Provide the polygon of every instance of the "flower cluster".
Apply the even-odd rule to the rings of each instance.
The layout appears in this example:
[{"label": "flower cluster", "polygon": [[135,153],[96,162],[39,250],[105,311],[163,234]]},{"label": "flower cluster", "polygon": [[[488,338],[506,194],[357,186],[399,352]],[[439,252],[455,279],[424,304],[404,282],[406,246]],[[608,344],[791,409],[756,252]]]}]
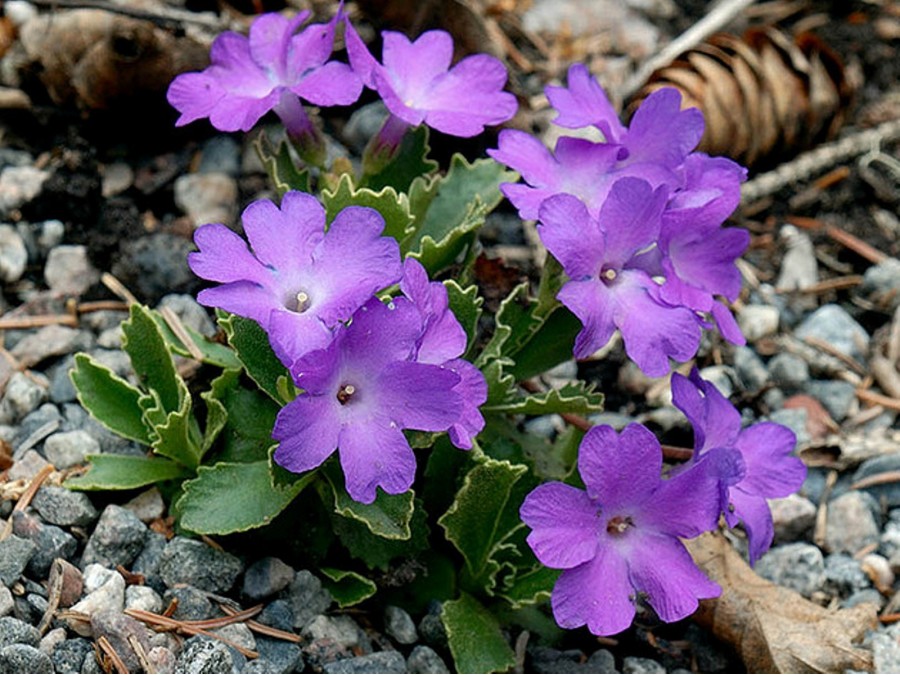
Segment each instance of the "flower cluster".
[{"label": "flower cluster", "polygon": [[[198,276],[221,284],[200,292],[198,301],[255,320],[266,331],[274,351],[289,370],[301,393],[279,413],[272,436],[280,443],[274,459],[287,469],[299,473],[316,467],[338,450],[349,494],[359,502],[372,503],[378,486],[391,495],[408,490],[415,476],[415,458],[402,430],[447,431],[456,447],[471,448],[472,438],[485,425],[478,408],[487,398],[486,384],[479,370],[459,358],[466,347],[466,334],[448,307],[447,291],[442,284],[429,281],[425,269],[413,258],[401,263],[397,241],[381,235],[385,221],[375,209],[351,206],[340,211],[326,230],[326,211],[314,196],[298,192],[285,193],[280,208],[265,200],[254,202],[243,212],[242,221],[252,252],[242,238],[221,224],[204,225],[194,234],[199,251],[189,256],[189,265]],[[398,282],[404,294],[385,304],[374,294]]]},{"label": "flower cluster", "polygon": [[781,425],[764,421],[742,430],[738,411],[694,370],[689,378],[673,374],[674,401],[695,428],[695,452],[691,461],[662,480],[662,449],[653,434],[644,427],[633,423],[618,434],[609,426],[593,427],[584,437],[579,451],[578,468],[586,491],[560,482],[543,483],[527,496],[520,510],[521,519],[532,529],[528,541],[540,563],[563,571],[552,592],[552,609],[560,626],[573,628],[585,625],[595,634],[610,635],[628,628],[634,616],[636,602],[644,599],[664,621],[678,621],[696,610],[699,599],[715,597],[721,590],[698,569],[678,538],[691,538],[716,527],[722,513],[730,527],[742,521],[748,535],[751,564],[772,544],[772,519],[766,499],[788,495],[799,488],[806,474],[802,462],[791,455],[795,442],[794,434]]},{"label": "flower cluster", "polygon": [[602,89],[583,65],[572,65],[568,75],[569,87],[548,87],[547,95],[559,114],[555,123],[567,128],[597,127],[606,138],[603,143],[562,135],[552,154],[539,140],[520,130],[503,130],[498,148],[488,153],[520,173],[526,184],[506,184],[501,188],[523,218],[539,220],[538,231],[545,246],[560,261],[570,280],[557,296],[584,324],[575,344],[575,356],[585,358],[606,344],[616,329],[621,332],[627,354],[647,375],[658,376],[668,373],[670,358],[685,362],[697,352],[701,329],[715,324],[727,339],[739,345],[744,340],[729,310],[718,298],[735,300],[742,284],[735,262],[750,241],[746,231],[721,225],[738,204],[745,170],[729,160],[692,152],[703,132],[703,116],[695,109],[680,111],[681,96],[675,89],[662,89],[650,95],[637,110],[628,128],[620,123]]}]

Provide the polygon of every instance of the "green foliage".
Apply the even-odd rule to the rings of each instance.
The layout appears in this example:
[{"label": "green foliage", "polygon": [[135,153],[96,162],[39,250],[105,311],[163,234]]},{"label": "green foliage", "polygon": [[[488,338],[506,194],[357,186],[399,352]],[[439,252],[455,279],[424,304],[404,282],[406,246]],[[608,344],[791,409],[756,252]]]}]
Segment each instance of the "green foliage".
[{"label": "green foliage", "polygon": [[277,403],[282,404],[287,400],[283,397],[284,382],[290,383],[290,375],[273,351],[264,330],[254,321],[218,310],[218,323],[225,333],[229,343],[250,378]]},{"label": "green foliage", "polygon": [[387,539],[407,541],[411,536],[410,524],[414,508],[414,494],[412,490],[398,495],[388,495],[379,489],[376,498],[372,504],[364,504],[354,501],[344,489],[342,473],[338,465],[332,461],[321,468],[330,488],[335,513],[361,522],[374,534]]},{"label": "green foliage", "polygon": [[326,577],[323,581],[324,586],[341,609],[358,604],[371,597],[377,592],[377,586],[373,581],[356,572],[336,569],[328,567],[322,567],[318,570]]},{"label": "green foliage", "polygon": [[482,411],[486,413],[502,413],[511,414],[542,415],[558,413],[586,414],[602,411],[603,395],[595,391],[594,385],[579,381],[564,385],[560,388],[536,394],[530,394],[514,398],[509,396],[502,402],[483,406]]},{"label": "green foliage", "polygon": [[444,282],[448,292],[449,307],[466,332],[467,336],[467,342],[470,352],[474,344],[477,333],[479,320],[483,312],[484,299],[479,296],[477,287],[473,285],[464,289],[452,279]]},{"label": "green foliage", "polygon": [[270,523],[316,476],[312,473],[307,474],[286,488],[273,485],[269,460],[240,463],[218,463],[214,465],[200,467],[196,478],[184,482],[182,495],[177,505],[181,525],[185,530],[199,534],[228,534],[260,527]]},{"label": "green foliage", "polygon": [[437,163],[427,158],[429,150],[429,130],[425,125],[407,131],[395,155],[386,161],[383,157],[372,158],[369,150],[364,160],[364,173],[360,182],[360,186],[377,191],[389,186],[401,192],[407,191],[414,180],[421,176],[430,174],[438,167]]},{"label": "green foliage", "polygon": [[65,483],[66,487],[81,490],[124,490],[142,487],[165,481],[186,477],[189,473],[185,467],[167,459],[162,458],[107,454],[89,455],[87,459],[91,465],[85,474],[67,479]]},{"label": "green foliage", "polygon": [[391,562],[401,558],[413,557],[429,548],[429,528],[427,522],[427,514],[420,501],[416,500],[409,526],[411,534],[408,539],[387,538],[373,533],[369,527],[357,518],[347,517],[332,513],[332,526],[340,541],[352,557],[361,561],[370,569],[378,569],[386,572]]},{"label": "green foliage", "polygon": [[75,355],[75,365],[70,375],[76,390],[79,402],[89,413],[92,417],[115,433],[128,439],[147,445],[152,442],[149,430],[144,421],[142,408],[139,403],[141,391],[113,373],[110,369],[94,361],[86,354],[80,353]]},{"label": "green foliage", "polygon": [[515,655],[502,633],[500,625],[496,617],[472,596],[463,594],[460,598],[443,604],[441,617],[446,630],[450,649],[458,672],[467,673],[490,673],[507,671],[515,665]]},{"label": "green foliage", "polygon": [[291,189],[310,193],[310,174],[306,168],[299,169],[291,156],[288,143],[283,141],[278,145],[277,149],[272,147],[271,140],[261,131],[254,143],[254,147],[266,171],[270,177],[273,185],[280,198]]},{"label": "green foliage", "polygon": [[134,370],[143,387],[157,397],[162,410],[168,412],[181,410],[186,388],[175,370],[175,366],[167,345],[158,326],[147,308],[134,303],[130,309],[130,318],[122,324],[123,340],[123,348],[129,355]]},{"label": "green foliage", "polygon": [[344,174],[333,191],[325,190],[322,194],[322,199],[326,209],[327,219],[329,224],[339,212],[349,206],[362,206],[375,209],[381,214],[385,221],[384,235],[392,237],[399,242],[404,240],[413,230],[414,217],[410,213],[409,200],[406,194],[398,193],[393,187],[385,186],[377,192],[369,188],[353,188],[352,179],[348,174]]}]

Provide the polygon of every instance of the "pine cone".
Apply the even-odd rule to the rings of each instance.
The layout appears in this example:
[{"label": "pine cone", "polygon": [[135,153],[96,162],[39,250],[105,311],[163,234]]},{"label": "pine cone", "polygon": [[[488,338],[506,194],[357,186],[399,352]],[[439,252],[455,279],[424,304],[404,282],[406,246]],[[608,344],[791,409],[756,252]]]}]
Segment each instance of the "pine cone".
[{"label": "pine cone", "polygon": [[631,112],[650,92],[672,85],[682,91],[685,107],[697,107],[705,114],[706,130],[699,149],[714,155],[726,155],[748,166],[758,167],[772,164],[784,156],[790,156],[833,137],[843,123],[853,90],[839,57],[814,35],[805,32],[792,38],[772,28],[750,29],[742,38],[729,34],[715,34],[706,42],[682,55],[670,65],[655,72],[628,105]]}]

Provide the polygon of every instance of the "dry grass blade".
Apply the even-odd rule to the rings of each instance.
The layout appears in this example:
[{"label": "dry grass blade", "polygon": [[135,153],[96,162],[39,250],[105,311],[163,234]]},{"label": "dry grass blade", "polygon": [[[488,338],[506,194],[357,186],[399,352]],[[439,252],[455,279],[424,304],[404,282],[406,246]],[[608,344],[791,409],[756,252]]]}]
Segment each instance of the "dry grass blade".
[{"label": "dry grass blade", "polygon": [[[253,620],[247,620],[245,625],[253,631],[266,636],[296,643],[301,642],[301,638],[296,634],[271,627]],[[235,616],[238,612],[227,605],[220,605],[221,610],[230,616]]]},{"label": "dry grass blade", "polygon": [[127,674],[130,672],[120,656],[115,650],[109,641],[105,636],[100,636],[97,641],[97,644],[101,651],[109,660],[118,673],[123,674]]},{"label": "dry grass blade", "polygon": [[234,615],[203,621],[181,621],[162,615],[137,609],[126,609],[124,613],[129,616],[143,622],[158,631],[172,630],[189,635],[202,635],[219,641],[235,649],[248,658],[257,658],[259,653],[248,649],[212,632],[213,629],[240,622],[262,610],[262,605],[257,606]]}]

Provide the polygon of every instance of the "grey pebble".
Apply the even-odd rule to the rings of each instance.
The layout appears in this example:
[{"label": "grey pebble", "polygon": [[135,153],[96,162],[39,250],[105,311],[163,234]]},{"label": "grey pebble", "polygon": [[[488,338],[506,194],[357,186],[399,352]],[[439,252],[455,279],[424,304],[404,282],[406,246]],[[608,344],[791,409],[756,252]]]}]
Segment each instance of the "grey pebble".
[{"label": "grey pebble", "polygon": [[[288,641],[261,637],[257,637],[256,642],[257,651],[260,657],[272,665],[274,670],[269,672],[292,673],[300,673],[304,668],[304,661],[301,648],[296,644]],[[248,667],[253,663],[250,661]]]},{"label": "grey pebble", "polygon": [[241,154],[241,148],[238,142],[230,136],[217,134],[203,143],[200,163],[197,169],[197,173],[223,173],[234,178],[238,178],[240,174]]},{"label": "grey pebble", "polygon": [[195,636],[185,641],[183,649],[177,658],[175,672],[181,674],[211,674],[232,673],[234,665],[234,661],[231,651],[224,643],[199,636]]},{"label": "grey pebble", "polygon": [[244,575],[243,586],[243,594],[254,601],[263,599],[274,595],[290,585],[293,580],[295,573],[294,569],[277,557],[267,557],[259,560],[248,567]]},{"label": "grey pebble", "polygon": [[77,540],[69,533],[53,525],[47,525],[28,513],[16,510],[12,515],[14,534],[32,541],[36,545],[36,550],[26,566],[26,573],[30,576],[37,579],[46,579],[53,561],[57,558],[70,559],[76,552],[78,545]]},{"label": "grey pebble", "polygon": [[114,569],[118,564],[129,568],[143,548],[148,529],[132,512],[118,505],[110,504],[103,511],[85,547],[81,562],[82,569],[92,563],[98,563]]},{"label": "grey pebble", "polygon": [[11,535],[0,542],[0,582],[9,587],[20,577],[30,560],[37,550],[36,546],[32,541]]},{"label": "grey pebble", "polygon": [[768,416],[769,420],[788,427],[795,435],[797,439],[797,446],[802,445],[810,441],[810,437],[807,427],[808,414],[806,409],[802,408],[784,408],[779,410],[775,410],[772,414]]},{"label": "grey pebble", "polygon": [[[890,472],[900,470],[900,454],[887,454],[880,456],[874,457],[863,462],[857,469],[852,478],[854,483],[871,476],[886,472]],[[900,483],[890,482],[879,485],[874,485],[861,490],[870,495],[880,504],[884,504],[889,508],[900,507]]]},{"label": "grey pebble", "polygon": [[217,329],[206,308],[199,304],[191,294],[170,294],[162,297],[158,305],[158,309],[168,308],[173,311],[185,326],[194,330],[205,336],[211,337],[216,334]]},{"label": "grey pebble", "polygon": [[362,153],[369,141],[377,134],[387,117],[388,112],[384,104],[380,100],[360,107],[352,113],[342,131],[342,141],[358,154]]},{"label": "grey pebble", "polygon": [[152,299],[161,297],[176,290],[182,291],[194,288],[197,284],[197,279],[190,270],[187,263],[187,257],[194,249],[193,243],[182,237],[166,232],[156,232],[121,243],[121,254],[112,264],[112,273],[129,288],[144,298]]},{"label": "grey pebble", "polygon": [[433,601],[428,604],[427,612],[420,620],[418,626],[418,631],[424,643],[436,649],[445,650],[448,645],[448,639],[445,627],[441,618],[442,608],[441,602]]},{"label": "grey pebble", "polygon": [[888,256],[882,261],[875,265],[869,266],[864,275],[863,281],[859,288],[859,292],[871,302],[875,304],[885,311],[891,313],[900,305],[900,260],[894,257]]},{"label": "grey pebble", "polygon": [[282,599],[277,599],[266,605],[257,617],[257,621],[263,624],[280,630],[289,631],[293,630],[293,614],[289,601]]},{"label": "grey pebble", "polygon": [[0,647],[4,647],[15,644],[23,644],[35,647],[39,645],[41,637],[37,629],[25,622],[13,617],[0,617]]},{"label": "grey pebble", "polygon": [[143,585],[129,585],[125,591],[125,605],[126,609],[135,609],[155,613],[160,613],[165,609],[163,600],[160,596],[153,588]]},{"label": "grey pebble", "polygon": [[155,667],[156,673],[165,673],[174,672],[177,664],[177,658],[171,650],[163,646],[153,646],[147,654],[147,658]]},{"label": "grey pebble", "polygon": [[93,651],[91,642],[84,638],[77,638],[64,640],[55,647],[51,655],[51,659],[56,673],[80,673],[86,656]]},{"label": "grey pebble", "polygon": [[3,584],[0,584],[0,618],[8,615],[14,610],[14,600],[11,592],[7,586]]},{"label": "grey pebble", "polygon": [[316,617],[303,628],[303,636],[313,641],[327,641],[343,649],[359,646],[361,642],[361,630],[354,620],[347,615],[331,616],[321,614]]},{"label": "grey pebble", "polygon": [[293,625],[295,629],[302,629],[316,617],[324,612],[330,607],[332,600],[330,593],[322,585],[321,581],[308,570],[300,570],[296,574],[294,579],[286,593],[293,615]]},{"label": "grey pebble", "polygon": [[214,608],[206,593],[194,587],[187,585],[179,585],[178,587],[167,589],[163,596],[163,604],[167,606],[173,601],[178,602],[172,617],[178,620],[204,620],[212,617],[214,613]]},{"label": "grey pebble", "polygon": [[828,502],[827,523],[825,535],[824,550],[831,552],[843,552],[853,554],[865,547],[879,542],[880,528],[873,513],[878,507],[870,496],[860,491],[851,490]]},{"label": "grey pebble", "polygon": [[3,397],[0,401],[0,424],[10,424],[18,422],[34,410],[42,403],[47,400],[49,389],[49,381],[35,372],[28,375],[18,371],[12,374],[7,384]]},{"label": "grey pebble", "polygon": [[818,309],[800,323],[795,330],[795,336],[800,339],[814,338],[828,344],[843,354],[864,364],[870,339],[866,330],[840,306],[835,304],[827,304]]},{"label": "grey pebble", "polygon": [[881,611],[886,604],[887,600],[880,592],[873,588],[867,588],[855,592],[840,603],[839,607],[844,608],[850,608],[864,604],[873,604],[877,609],[877,611]]},{"label": "grey pebble", "polygon": [[880,673],[900,673],[900,642],[897,638],[882,631],[877,631],[872,638],[872,648],[874,660],[875,672]]},{"label": "grey pebble", "polygon": [[0,649],[0,673],[53,673],[53,665],[50,657],[35,647],[23,644],[14,644]]},{"label": "grey pebble", "polygon": [[805,540],[810,535],[815,522],[817,508],[809,499],[795,493],[784,498],[769,500],[769,504],[774,526],[774,544],[787,543]]},{"label": "grey pebble", "polygon": [[31,166],[7,166],[0,171],[0,218],[10,211],[19,208],[38,196],[44,183],[51,176],[50,172]]},{"label": "grey pebble", "polygon": [[96,639],[105,637],[131,673],[141,669],[141,662],[132,643],[134,641],[139,644],[145,654],[150,650],[151,646],[149,642],[149,630],[144,624],[125,614],[114,610],[107,610],[94,613],[91,617],[92,636]]},{"label": "grey pebble", "polygon": [[98,454],[100,450],[100,443],[86,431],[79,429],[75,430],[55,433],[47,437],[44,442],[43,450],[47,460],[58,469],[66,469],[84,463],[86,456],[90,454]]},{"label": "grey pebble", "polygon": [[804,597],[808,598],[821,588],[825,580],[825,568],[823,555],[817,547],[810,544],[797,542],[773,547],[759,559],[755,567],[757,574],[779,585],[794,590]]},{"label": "grey pebble", "polygon": [[389,604],[385,609],[384,616],[385,632],[391,637],[399,643],[403,645],[410,645],[415,643],[418,639],[418,635],[415,624],[409,614],[401,608]]},{"label": "grey pebble", "polygon": [[148,531],[144,541],[144,547],[132,563],[131,572],[139,573],[147,577],[158,577],[159,568],[167,543],[166,537],[159,533],[152,531]]},{"label": "grey pebble", "polygon": [[54,293],[67,296],[79,296],[83,294],[100,280],[100,273],[92,264],[88,255],[87,247],[80,245],[61,245],[49,250],[44,271],[44,277],[47,284]]},{"label": "grey pebble", "polygon": [[84,527],[96,521],[98,517],[98,512],[85,493],[72,491],[62,487],[44,485],[38,490],[32,502],[33,507],[45,522],[55,525],[67,527],[73,526]]},{"label": "grey pebble", "polygon": [[803,390],[810,378],[809,367],[803,359],[791,353],[782,352],[774,356],[768,363],[769,376],[772,382],[787,392],[793,393]]},{"label": "grey pebble", "polygon": [[24,273],[28,260],[28,253],[24,240],[14,227],[4,223],[0,225],[0,280],[6,283],[13,283],[19,280]]},{"label": "grey pebble", "polygon": [[194,227],[210,223],[221,223],[229,226],[234,223],[237,213],[238,188],[237,181],[229,175],[219,172],[207,172],[181,175],[174,181],[174,203],[187,215]]},{"label": "grey pebble", "polygon": [[744,346],[737,346],[734,351],[734,365],[737,376],[739,380],[746,389],[752,392],[761,390],[768,380],[768,370],[765,364],[756,352],[752,348]]},{"label": "grey pebble", "polygon": [[407,658],[407,670],[411,673],[434,674],[448,674],[450,671],[441,656],[430,647],[426,645],[416,645]]},{"label": "grey pebble", "polygon": [[836,422],[841,422],[851,415],[857,403],[856,388],[848,382],[837,380],[810,380],[806,386],[806,392],[817,399],[826,409]]},{"label": "grey pebble", "polygon": [[752,343],[762,338],[776,334],[779,326],[780,314],[778,308],[768,305],[750,304],[744,306],[738,313],[736,317],[742,333],[748,342]]},{"label": "grey pebble", "polygon": [[324,672],[334,675],[340,674],[349,675],[360,673],[393,673],[402,674],[407,672],[406,661],[401,653],[394,651],[383,651],[367,655],[326,663],[323,668]]},{"label": "grey pebble", "polygon": [[666,673],[665,668],[659,663],[653,659],[638,657],[628,656],[623,659],[623,673]]},{"label": "grey pebble", "polygon": [[232,554],[218,550],[198,540],[177,536],[167,543],[159,567],[159,573],[166,585],[171,587],[181,583],[189,584],[206,591],[217,593],[228,591],[233,585],[236,579],[243,569],[241,561]]},{"label": "grey pebble", "polygon": [[842,598],[846,598],[856,592],[871,587],[871,581],[863,569],[859,561],[844,553],[834,553],[827,556],[824,561],[825,569],[825,583],[822,589],[831,595]]}]

